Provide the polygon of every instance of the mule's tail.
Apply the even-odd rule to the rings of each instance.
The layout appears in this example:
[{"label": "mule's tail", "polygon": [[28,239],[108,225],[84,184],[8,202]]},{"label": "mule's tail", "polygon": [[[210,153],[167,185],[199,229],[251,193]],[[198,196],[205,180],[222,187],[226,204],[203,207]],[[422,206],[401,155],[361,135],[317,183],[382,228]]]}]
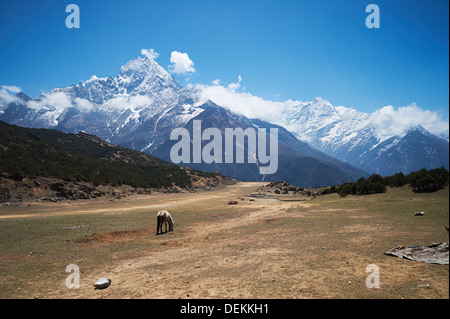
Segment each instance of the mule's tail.
[{"label": "mule's tail", "polygon": [[173,231],[173,227],[175,223],[174,222],[172,217],[169,213],[168,215],[169,231]]}]

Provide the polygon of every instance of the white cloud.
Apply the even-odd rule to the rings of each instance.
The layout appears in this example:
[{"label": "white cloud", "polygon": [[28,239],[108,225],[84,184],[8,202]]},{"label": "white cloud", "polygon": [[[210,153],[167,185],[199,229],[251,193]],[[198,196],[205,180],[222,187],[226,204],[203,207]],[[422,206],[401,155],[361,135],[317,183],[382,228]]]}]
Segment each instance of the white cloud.
[{"label": "white cloud", "polygon": [[[276,102],[264,99],[247,92],[242,92],[241,86],[242,78],[240,75],[235,83],[224,84],[218,79],[214,80],[211,85],[203,85],[199,84],[195,85],[200,104],[210,100],[217,104],[228,108],[232,111],[250,118],[258,118],[276,124],[282,125],[284,112],[289,109],[303,104],[303,102],[290,100],[280,102]],[[422,109],[414,103],[410,105],[397,108],[397,109],[392,106],[386,106],[369,115],[368,122],[354,123],[363,126],[369,123],[375,127],[378,138],[383,139],[402,134],[411,129],[420,125],[431,133],[441,136],[448,136],[449,130],[448,121],[443,120],[441,115],[437,112]],[[341,115],[352,110],[356,112],[354,109],[341,106],[337,106],[336,109]]]},{"label": "white cloud", "polygon": [[2,85],[0,91],[0,100],[4,101],[4,103],[19,102],[20,102],[20,98],[19,100],[15,95],[16,94],[20,92],[21,92],[21,88],[20,88],[16,86],[10,86]]},{"label": "white cloud", "polygon": [[423,110],[414,103],[408,106],[404,106],[397,109],[390,105],[384,107],[371,114],[370,120],[376,129],[377,137],[381,139],[404,133],[408,130],[418,126],[421,126],[430,132],[437,135],[443,135],[448,134],[449,129],[448,126],[448,122],[443,121],[439,113],[428,110]]},{"label": "white cloud", "polygon": [[159,55],[158,53],[153,50],[155,49],[142,49],[141,51],[141,55],[143,55],[149,58],[149,59],[153,59],[153,60],[159,57]]},{"label": "white cloud", "polygon": [[4,86],[6,85],[2,86],[2,89],[4,89],[16,94],[20,92],[21,92],[21,88],[20,88],[16,86]]},{"label": "white cloud", "polygon": [[182,74],[184,75],[188,73],[193,73],[195,72],[194,63],[189,57],[187,53],[183,53],[176,51],[171,52],[170,62],[173,64],[169,66],[169,67],[170,72],[177,74]]},{"label": "white cloud", "polygon": [[71,99],[63,92],[54,92],[56,93],[52,93],[45,96],[45,102],[47,105],[56,109],[65,109],[71,107],[72,105]]},{"label": "white cloud", "polygon": [[242,78],[239,74],[238,78],[238,82],[229,84],[225,86],[220,84],[221,81],[219,79],[212,81],[213,85],[204,85],[198,84],[194,87],[197,89],[197,95],[199,99],[199,103],[203,103],[210,100],[218,105],[226,107],[232,111],[250,118],[257,118],[275,123],[281,119],[282,113],[289,106],[292,101],[280,102],[273,102],[251,94],[247,92],[243,92],[239,91],[241,80],[242,82]]},{"label": "white cloud", "polygon": [[65,110],[69,108],[74,107],[81,112],[88,112],[94,109],[94,104],[87,100],[77,97],[72,101],[70,97],[66,93],[62,92],[52,92],[45,94],[38,100],[30,100],[27,104],[28,107],[35,110],[45,110],[54,111],[60,114]]},{"label": "white cloud", "polygon": [[71,99],[63,92],[55,92],[49,93],[44,95],[40,100],[32,100],[27,103],[28,107],[37,110],[43,109],[52,110],[52,109],[56,110],[61,111],[68,108],[72,106]]},{"label": "white cloud", "polygon": [[38,110],[42,108],[42,103],[40,101],[36,101],[32,100],[27,103],[27,107],[31,109]]},{"label": "white cloud", "polygon": [[144,107],[150,105],[153,101],[150,97],[143,95],[137,95],[133,96],[130,96],[128,100],[128,101],[131,105],[135,105],[140,107]]},{"label": "white cloud", "polygon": [[79,98],[78,97],[74,99],[74,101],[76,108],[82,112],[87,112],[93,110],[94,106],[91,102],[85,99]]},{"label": "white cloud", "polygon": [[242,78],[240,74],[238,77],[238,82],[234,83],[231,83],[227,86],[228,90],[229,90],[234,93],[235,92],[240,88],[240,83],[242,80]]}]

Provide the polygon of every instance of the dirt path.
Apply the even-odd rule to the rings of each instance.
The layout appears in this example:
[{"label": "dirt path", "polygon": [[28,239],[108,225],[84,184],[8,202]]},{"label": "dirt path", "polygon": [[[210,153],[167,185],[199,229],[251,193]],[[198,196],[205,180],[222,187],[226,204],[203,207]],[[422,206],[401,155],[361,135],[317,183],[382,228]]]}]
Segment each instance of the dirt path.
[{"label": "dirt path", "polygon": [[208,192],[192,193],[165,194],[143,195],[135,195],[124,200],[112,202],[112,200],[103,198],[96,200],[87,200],[56,202],[57,203],[37,202],[31,203],[31,208],[4,207],[0,213],[0,219],[39,217],[66,215],[91,214],[100,213],[107,213],[114,209],[114,212],[123,213],[131,211],[152,209],[162,207],[172,208],[193,203],[200,203],[206,201],[230,200],[247,194],[258,187],[267,183],[242,182],[237,184]]}]

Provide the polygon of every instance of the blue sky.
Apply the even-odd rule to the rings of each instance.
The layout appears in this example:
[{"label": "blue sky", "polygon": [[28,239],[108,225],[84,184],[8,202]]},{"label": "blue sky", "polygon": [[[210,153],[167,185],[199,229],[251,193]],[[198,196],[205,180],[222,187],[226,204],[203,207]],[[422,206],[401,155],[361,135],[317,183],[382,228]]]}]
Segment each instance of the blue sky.
[{"label": "blue sky", "polygon": [[[242,78],[240,89],[268,100],[281,101],[289,99],[307,101],[319,96],[336,105],[353,107],[360,111],[370,113],[386,105],[398,107],[416,103],[423,109],[439,112],[444,119],[448,120],[449,93],[449,2],[445,0],[416,1],[410,0],[327,0],[310,1],[290,0],[234,0],[82,1],[2,1],[0,11],[0,85],[12,85],[20,87],[28,95],[35,97],[56,87],[64,87],[88,79],[92,75],[102,76],[117,75],[121,65],[140,55],[141,49],[153,49],[160,54],[156,61],[165,68],[169,68],[171,51],[186,52],[194,63],[195,71],[189,75],[189,84],[209,84],[218,78],[223,83],[237,82],[239,74]],[[368,29],[365,24],[366,5],[376,3],[380,9],[380,29]],[[80,29],[67,29],[65,23],[67,15],[65,8],[72,2],[80,7]],[[185,76],[176,76],[180,83],[186,85]]]}]

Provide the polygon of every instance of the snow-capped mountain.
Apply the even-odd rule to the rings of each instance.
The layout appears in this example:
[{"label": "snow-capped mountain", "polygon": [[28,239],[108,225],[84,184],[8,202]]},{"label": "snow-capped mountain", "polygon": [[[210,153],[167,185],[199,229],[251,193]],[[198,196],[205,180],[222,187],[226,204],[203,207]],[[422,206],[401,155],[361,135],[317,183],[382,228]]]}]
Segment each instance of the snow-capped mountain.
[{"label": "snow-capped mountain", "polygon": [[[314,149],[305,143],[298,140],[294,135],[284,128],[261,120],[253,119],[234,113],[210,101],[198,107],[205,110],[192,119],[184,126],[189,132],[193,132],[193,120],[201,120],[202,126],[219,129],[224,137],[224,131],[228,128],[240,128],[244,130],[248,128],[265,129],[268,135],[271,128],[278,128],[278,169],[274,175],[260,175],[258,164],[244,163],[236,165],[232,165],[225,163],[215,163],[209,164],[203,163],[187,165],[195,169],[210,171],[218,171],[225,175],[241,180],[254,181],[285,181],[294,185],[309,187],[340,184],[350,180],[355,180],[363,176],[368,177],[367,173],[350,165]],[[153,152],[153,155],[170,161],[169,153],[176,141],[167,140]],[[244,155],[249,151],[248,142],[241,144],[236,139],[234,158],[235,160],[238,149],[242,149]],[[190,149],[192,154],[194,149],[191,142]],[[254,150],[259,156],[259,147]],[[202,148],[209,142],[203,141]]]},{"label": "snow-capped mountain", "polygon": [[[351,160],[357,154],[352,154],[347,151],[355,150],[359,155],[358,149],[361,144],[371,143],[366,139],[373,135],[373,129],[366,126],[369,123],[367,114],[361,113],[352,108],[336,107],[332,106],[329,102],[321,98],[317,98],[312,101],[298,106],[294,106],[285,111],[280,124],[296,134],[301,139],[307,141],[314,147],[320,149],[328,154],[347,161]],[[346,148],[343,153],[342,148]]]},{"label": "snow-capped mountain", "polygon": [[389,138],[380,143],[368,152],[359,157],[358,167],[371,172],[377,173],[381,175],[391,175],[395,172],[403,172],[407,173],[424,168],[429,169],[443,167],[449,168],[449,143],[419,126],[409,130],[402,135]]},{"label": "snow-capped mountain", "polygon": [[78,84],[67,87],[54,89],[48,93],[33,100],[18,97],[17,101],[9,105],[0,116],[0,119],[10,123],[29,127],[52,128],[67,132],[86,131],[112,143],[139,150],[150,152],[169,136],[163,128],[173,128],[181,125],[202,111],[193,105],[191,89],[181,87],[174,79],[170,73],[165,70],[152,59],[139,57],[122,66],[119,74],[115,77],[99,78],[95,76],[86,81],[82,81]]},{"label": "snow-capped mountain", "polygon": [[383,175],[390,175],[400,172],[406,173],[423,168],[429,169],[443,166],[449,168],[449,142],[429,132],[422,127],[414,127],[399,135],[381,136],[378,132],[373,120],[374,114],[363,113],[351,108],[340,106],[335,107],[329,102],[319,97],[310,102],[296,104],[287,109],[283,114],[282,120],[278,124],[285,127],[296,135],[300,140],[307,141],[312,147],[370,173],[375,173]]},{"label": "snow-capped mountain", "polygon": [[[223,134],[225,128],[268,128],[277,126],[266,122],[248,119],[210,101],[201,102],[194,88],[180,86],[171,75],[152,59],[148,57],[133,59],[121,67],[119,74],[115,77],[99,78],[93,75],[89,80],[67,87],[57,88],[35,99],[31,99],[22,93],[16,95],[15,99],[3,107],[0,119],[9,123],[28,127],[51,128],[67,132],[85,131],[113,144],[142,151],[170,161],[170,148],[175,142],[170,140],[171,131],[176,128],[192,128],[193,120],[202,120],[205,128],[210,127],[219,128]],[[216,171],[240,180],[255,181],[275,181],[284,180],[293,185],[308,187],[325,186],[355,180],[368,173],[311,148],[282,127],[277,127],[279,131],[279,165],[275,175],[261,175],[257,163],[195,164],[180,164],[208,171]],[[233,146],[247,150],[247,146],[238,144],[236,140]]]},{"label": "snow-capped mountain", "polygon": [[48,93],[33,99],[21,92],[5,100],[0,97],[0,120],[25,127],[51,128],[67,132],[85,131],[111,143],[169,159],[168,147],[171,143],[170,135],[173,128],[192,127],[192,120],[201,119],[211,127],[221,128],[230,127],[254,127],[278,127],[280,134],[280,168],[275,176],[258,176],[257,165],[243,167],[218,165],[189,165],[195,168],[223,173],[235,178],[245,180],[284,180],[297,186],[317,186],[344,183],[372,173],[388,175],[401,171],[408,174],[411,170],[443,166],[448,167],[448,142],[441,139],[422,129],[396,136],[386,136],[380,137],[370,115],[342,106],[335,106],[319,97],[310,102],[295,102],[284,110],[280,121],[272,124],[261,120],[251,119],[228,110],[226,105],[217,105],[210,101],[202,101],[195,87],[182,87],[172,76],[153,59],[148,56],[131,60],[121,67],[118,75],[114,77],[101,77],[93,76],[89,79],[67,87],[53,89]]}]

